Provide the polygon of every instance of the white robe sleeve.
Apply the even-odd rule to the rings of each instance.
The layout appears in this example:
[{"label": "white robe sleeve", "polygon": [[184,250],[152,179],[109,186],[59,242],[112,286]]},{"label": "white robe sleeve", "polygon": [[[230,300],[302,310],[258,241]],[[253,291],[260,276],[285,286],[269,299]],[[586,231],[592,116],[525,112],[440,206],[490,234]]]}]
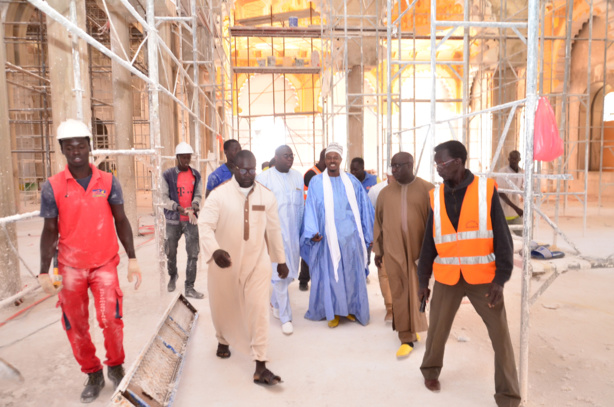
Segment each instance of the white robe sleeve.
[{"label": "white robe sleeve", "polygon": [[266,218],[267,216],[266,233],[268,250],[271,262],[280,264],[286,262],[280,223],[278,213],[278,208],[276,200],[273,194],[270,192],[271,198],[266,206]]},{"label": "white robe sleeve", "polygon": [[199,238],[204,261],[208,264],[212,259],[213,253],[220,248],[215,236],[215,232],[217,228],[219,217],[219,208],[222,203],[218,201],[223,194],[211,194],[205,201],[205,205],[202,209],[198,218]]}]

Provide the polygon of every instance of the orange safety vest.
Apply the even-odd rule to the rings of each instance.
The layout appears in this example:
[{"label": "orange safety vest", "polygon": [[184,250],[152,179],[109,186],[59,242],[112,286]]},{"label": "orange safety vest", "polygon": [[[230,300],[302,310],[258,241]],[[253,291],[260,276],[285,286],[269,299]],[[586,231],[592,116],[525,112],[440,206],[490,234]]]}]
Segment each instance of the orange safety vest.
[{"label": "orange safety vest", "polygon": [[430,192],[431,207],[433,211],[433,236],[438,255],[434,260],[433,269],[435,280],[443,284],[454,285],[460,280],[460,272],[469,284],[482,284],[491,283],[494,278],[496,269],[493,240],[492,221],[490,216],[492,199],[495,186],[495,180],[476,176],[471,184],[467,187],[462,206],[457,230],[455,230],[447,214],[444,197],[444,184],[440,185]]},{"label": "orange safety vest", "polygon": [[[316,174],[316,175],[321,174],[321,172],[318,167],[314,165],[310,170],[313,170]],[[307,198],[307,194],[308,188],[305,184],[304,187],[304,200],[308,199]],[[307,171],[308,173],[309,171],[309,170]]]}]

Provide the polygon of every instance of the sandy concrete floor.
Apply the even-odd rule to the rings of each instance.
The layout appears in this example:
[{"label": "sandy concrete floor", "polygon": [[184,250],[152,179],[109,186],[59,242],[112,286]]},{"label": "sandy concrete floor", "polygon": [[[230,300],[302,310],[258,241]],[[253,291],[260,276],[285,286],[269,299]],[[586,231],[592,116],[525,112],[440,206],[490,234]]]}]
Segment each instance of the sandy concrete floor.
[{"label": "sandy concrete floor", "polygon": [[[395,356],[399,342],[390,325],[383,322],[384,306],[374,269],[368,287],[372,322],[365,327],[344,320],[337,329],[329,329],[325,322],[312,322],[303,318],[308,302],[308,293],[299,291],[296,281],[290,288],[294,317],[295,334],[283,336],[278,320],[271,318],[269,354],[271,370],[282,376],[284,383],[273,388],[263,388],[252,383],[253,363],[248,356],[236,351],[228,361],[214,357],[216,343],[207,299],[191,301],[201,313],[190,344],[175,402],[176,406],[369,406],[373,405],[494,406],[493,355],[484,325],[469,303],[461,305],[446,350],[445,366],[441,376],[442,392],[434,394],[425,389],[419,369],[424,350],[424,337],[407,359],[399,361]],[[611,406],[614,398],[614,300],[610,290],[614,285],[614,269],[571,270],[561,276],[531,308],[529,406]],[[48,299],[0,328],[0,357],[14,365],[24,377],[24,382],[0,381],[0,406],[77,406],[85,379],[74,359],[60,322],[60,311],[55,308],[56,299]],[[160,291],[160,280],[155,259],[155,248],[150,235],[137,238],[137,257],[146,276],[142,288],[135,292],[125,278],[127,260],[124,255],[119,269],[124,298],[126,364],[131,364],[154,331],[160,316],[173,296]],[[614,209],[590,212],[587,233],[583,235],[579,208],[571,208],[560,219],[561,226],[587,256],[604,257],[614,252]],[[18,230],[20,252],[34,273],[38,272],[38,248],[42,221],[21,221]],[[505,288],[505,298],[512,338],[518,359],[521,271],[516,269]],[[41,292],[27,296],[20,308],[10,306],[0,310],[0,322],[44,296]],[[104,358],[103,337],[97,325],[92,331],[99,357]],[[93,406],[105,406],[113,392],[109,382]],[[535,235],[541,241],[551,241],[552,235],[542,223]],[[203,269],[197,278],[196,289],[206,291],[206,273]],[[23,284],[35,283],[22,266]],[[533,280],[533,290],[544,281]],[[151,222],[151,217],[143,217],[141,224]],[[178,264],[186,264],[183,252]],[[183,272],[177,286],[183,286]],[[559,247],[566,248],[559,238]],[[96,325],[91,315],[90,324]]]}]

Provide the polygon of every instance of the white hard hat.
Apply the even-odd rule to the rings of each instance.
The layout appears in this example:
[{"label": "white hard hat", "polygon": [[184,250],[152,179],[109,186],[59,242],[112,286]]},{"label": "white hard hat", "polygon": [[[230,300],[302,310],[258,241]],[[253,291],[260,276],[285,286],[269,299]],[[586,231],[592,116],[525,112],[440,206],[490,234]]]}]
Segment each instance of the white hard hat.
[{"label": "white hard hat", "polygon": [[87,137],[91,142],[92,134],[89,128],[86,124],[79,120],[72,119],[68,119],[59,125],[57,131],[57,139],[60,140],[64,139],[73,138]]},{"label": "white hard hat", "polygon": [[175,155],[184,154],[194,154],[194,152],[192,148],[189,144],[185,142],[180,142],[176,147],[175,151]]}]

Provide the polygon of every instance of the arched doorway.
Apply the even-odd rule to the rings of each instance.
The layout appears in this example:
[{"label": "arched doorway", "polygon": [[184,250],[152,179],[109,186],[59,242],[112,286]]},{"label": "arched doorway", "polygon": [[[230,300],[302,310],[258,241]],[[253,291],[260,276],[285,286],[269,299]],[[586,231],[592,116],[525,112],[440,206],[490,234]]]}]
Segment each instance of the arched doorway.
[{"label": "arched doorway", "polygon": [[[591,108],[592,113],[591,118],[591,139],[589,151],[589,171],[599,171],[601,166],[602,171],[614,171],[614,90],[611,86],[607,85],[598,91],[593,100]],[[603,164],[601,160],[603,154]]]},{"label": "arched doorway", "polygon": [[[606,112],[614,111],[614,87],[610,85],[599,87],[595,86],[591,87],[589,127],[588,132],[588,170],[598,172],[600,168],[604,171],[614,171],[614,115],[608,115],[608,120],[604,120],[604,107]],[[586,108],[581,103],[579,111],[579,119],[578,170],[582,170],[586,167],[585,162],[587,130]],[[604,106],[605,98],[604,99],[604,92],[607,97],[607,104]],[[603,150],[603,164],[601,165],[602,148]],[[602,136],[603,138],[603,149],[602,146]]]}]

